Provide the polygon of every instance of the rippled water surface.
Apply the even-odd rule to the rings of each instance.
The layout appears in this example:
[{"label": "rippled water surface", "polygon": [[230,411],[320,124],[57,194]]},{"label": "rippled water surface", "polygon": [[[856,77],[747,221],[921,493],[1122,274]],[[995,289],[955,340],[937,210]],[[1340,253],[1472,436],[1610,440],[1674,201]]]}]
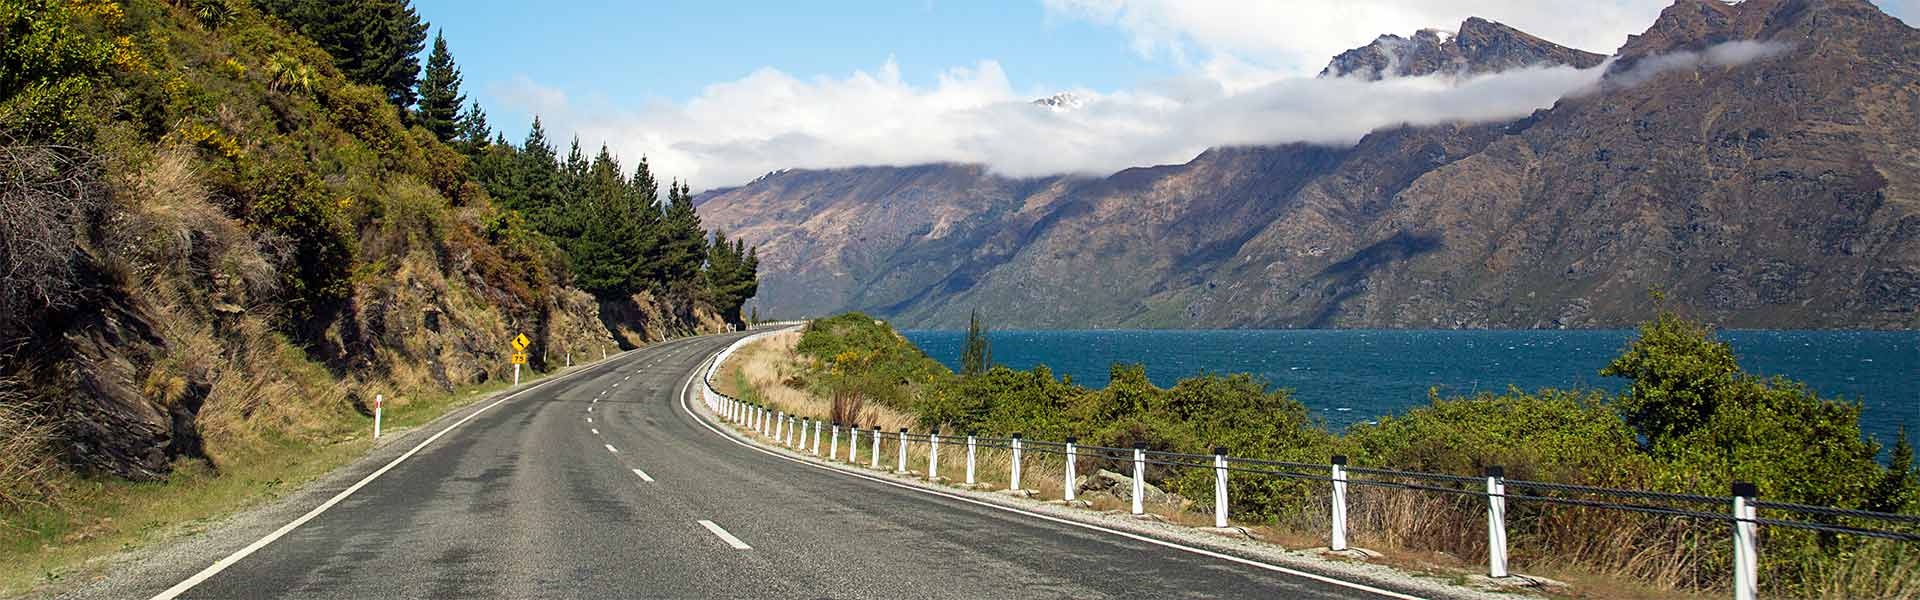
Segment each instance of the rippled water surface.
[{"label": "rippled water surface", "polygon": [[[1296,397],[1336,429],[1425,403],[1429,387],[1438,386],[1444,394],[1501,391],[1511,384],[1530,391],[1541,387],[1619,389],[1623,381],[1596,374],[1632,336],[1632,331],[1437,331],[1289,330],[1285,331],[1003,331],[991,333],[993,357],[997,363],[1024,370],[1042,364],[1080,384],[1098,388],[1106,385],[1110,364],[1121,362],[1142,362],[1155,385],[1170,386],[1180,378],[1206,372],[1250,372],[1267,378],[1273,385],[1293,389]],[[1735,348],[1743,367],[1753,372],[1803,380],[1824,397],[1840,396],[1864,402],[1863,431],[1888,443],[1902,423],[1911,431],[1920,425],[1920,332],[1725,331],[1718,334]],[[957,369],[964,333],[955,331],[910,331],[905,335],[935,358]]]}]

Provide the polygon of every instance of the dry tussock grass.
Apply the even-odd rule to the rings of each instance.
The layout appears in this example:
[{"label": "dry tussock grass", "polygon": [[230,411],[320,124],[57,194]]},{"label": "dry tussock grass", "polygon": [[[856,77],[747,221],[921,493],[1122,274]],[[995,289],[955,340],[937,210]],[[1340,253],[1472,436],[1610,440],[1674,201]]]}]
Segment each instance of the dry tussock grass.
[{"label": "dry tussock grass", "polygon": [[[56,500],[51,480],[57,474],[59,466],[53,458],[51,446],[53,430],[49,423],[33,414],[24,404],[26,395],[20,388],[20,380],[12,378],[0,378],[0,515],[16,515],[33,508],[44,507]],[[17,528],[17,526],[0,517],[0,527]]]}]

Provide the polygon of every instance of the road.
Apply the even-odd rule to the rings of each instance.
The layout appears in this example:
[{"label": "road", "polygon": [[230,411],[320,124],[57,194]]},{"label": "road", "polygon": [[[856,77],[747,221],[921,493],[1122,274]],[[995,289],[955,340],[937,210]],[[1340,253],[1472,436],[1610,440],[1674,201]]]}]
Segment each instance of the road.
[{"label": "road", "polygon": [[[698,393],[694,373],[703,360],[741,334],[679,340],[629,353],[496,403],[477,405],[391,444],[415,449],[401,461],[367,465],[371,480],[358,473],[313,494],[334,502],[318,512],[302,505],[273,523],[279,536],[211,532],[210,550],[143,562],[92,591],[111,597],[151,597],[172,587],[183,598],[341,598],[408,597],[457,598],[772,597],[925,598],[1152,597],[1381,598],[1375,594],[802,464],[740,444],[702,424],[681,402],[682,393]],[[307,519],[289,529],[287,515]],[[206,568],[225,555],[218,572]]]}]

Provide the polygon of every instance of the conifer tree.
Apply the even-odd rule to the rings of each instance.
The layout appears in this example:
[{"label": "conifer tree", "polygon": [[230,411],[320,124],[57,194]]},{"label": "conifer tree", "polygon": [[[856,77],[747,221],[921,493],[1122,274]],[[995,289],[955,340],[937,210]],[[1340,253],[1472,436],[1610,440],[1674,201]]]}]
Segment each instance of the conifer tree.
[{"label": "conifer tree", "polygon": [[675,180],[669,187],[669,196],[663,219],[661,260],[663,264],[663,284],[670,289],[694,283],[705,259],[706,236],[692,202],[689,185]]},{"label": "conifer tree", "polygon": [[418,55],[424,47],[428,25],[421,21],[408,0],[365,0],[353,2],[339,2],[332,0],[262,0],[259,5],[314,41],[333,58],[343,73],[352,81],[381,87],[391,103],[404,110],[415,103],[415,86],[420,70]]},{"label": "conifer tree", "polygon": [[458,136],[462,150],[471,155],[475,154],[491,145],[494,134],[490,128],[484,111],[477,101],[473,101],[467,109],[460,115],[458,123]]},{"label": "conifer tree", "polygon": [[990,345],[987,336],[988,327],[981,318],[977,309],[971,312],[962,358],[962,375],[975,375],[986,372],[992,365]]},{"label": "conifer tree", "polygon": [[419,107],[417,120],[443,142],[452,142],[461,132],[460,112],[466,99],[461,93],[462,76],[448,49],[443,35],[436,34],[425,71],[425,75],[419,82],[418,89]]},{"label": "conifer tree", "polygon": [[521,211],[536,229],[551,236],[557,224],[557,211],[561,205],[560,173],[555,158],[555,151],[548,140],[540,120],[536,115],[513,167],[513,197],[503,199],[509,207]]}]

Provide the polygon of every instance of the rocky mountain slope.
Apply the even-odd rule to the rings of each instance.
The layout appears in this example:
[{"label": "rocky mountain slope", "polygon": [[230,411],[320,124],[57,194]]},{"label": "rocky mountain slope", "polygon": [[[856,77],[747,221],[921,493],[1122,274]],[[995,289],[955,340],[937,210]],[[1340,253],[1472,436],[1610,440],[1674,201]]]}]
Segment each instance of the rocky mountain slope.
[{"label": "rocky mountain slope", "polygon": [[1481,74],[1523,67],[1561,65],[1588,68],[1599,65],[1607,57],[1558,45],[1502,24],[1475,17],[1465,21],[1455,33],[1425,28],[1408,38],[1390,34],[1381,36],[1369,45],[1344,52],[1333,58],[1319,76],[1346,76],[1374,80],[1391,77],[1422,76],[1434,74]]},{"label": "rocky mountain slope", "polygon": [[[1348,149],[1299,145],[1211,150],[1184,165],[1132,169],[1099,179],[1008,180],[965,165],[785,172],[701,198],[705,218],[762,245],[766,268],[761,314],[798,315],[862,308],[912,326],[956,327],[977,307],[1001,325],[1019,327],[1600,327],[1622,326],[1648,315],[1652,287],[1706,319],[1730,326],[1912,328],[1920,319],[1920,144],[1920,33],[1862,0],[1677,0],[1651,27],[1622,46],[1601,85],[1515,122],[1379,130]],[[1404,74],[1457,65],[1451,55]]]}]

